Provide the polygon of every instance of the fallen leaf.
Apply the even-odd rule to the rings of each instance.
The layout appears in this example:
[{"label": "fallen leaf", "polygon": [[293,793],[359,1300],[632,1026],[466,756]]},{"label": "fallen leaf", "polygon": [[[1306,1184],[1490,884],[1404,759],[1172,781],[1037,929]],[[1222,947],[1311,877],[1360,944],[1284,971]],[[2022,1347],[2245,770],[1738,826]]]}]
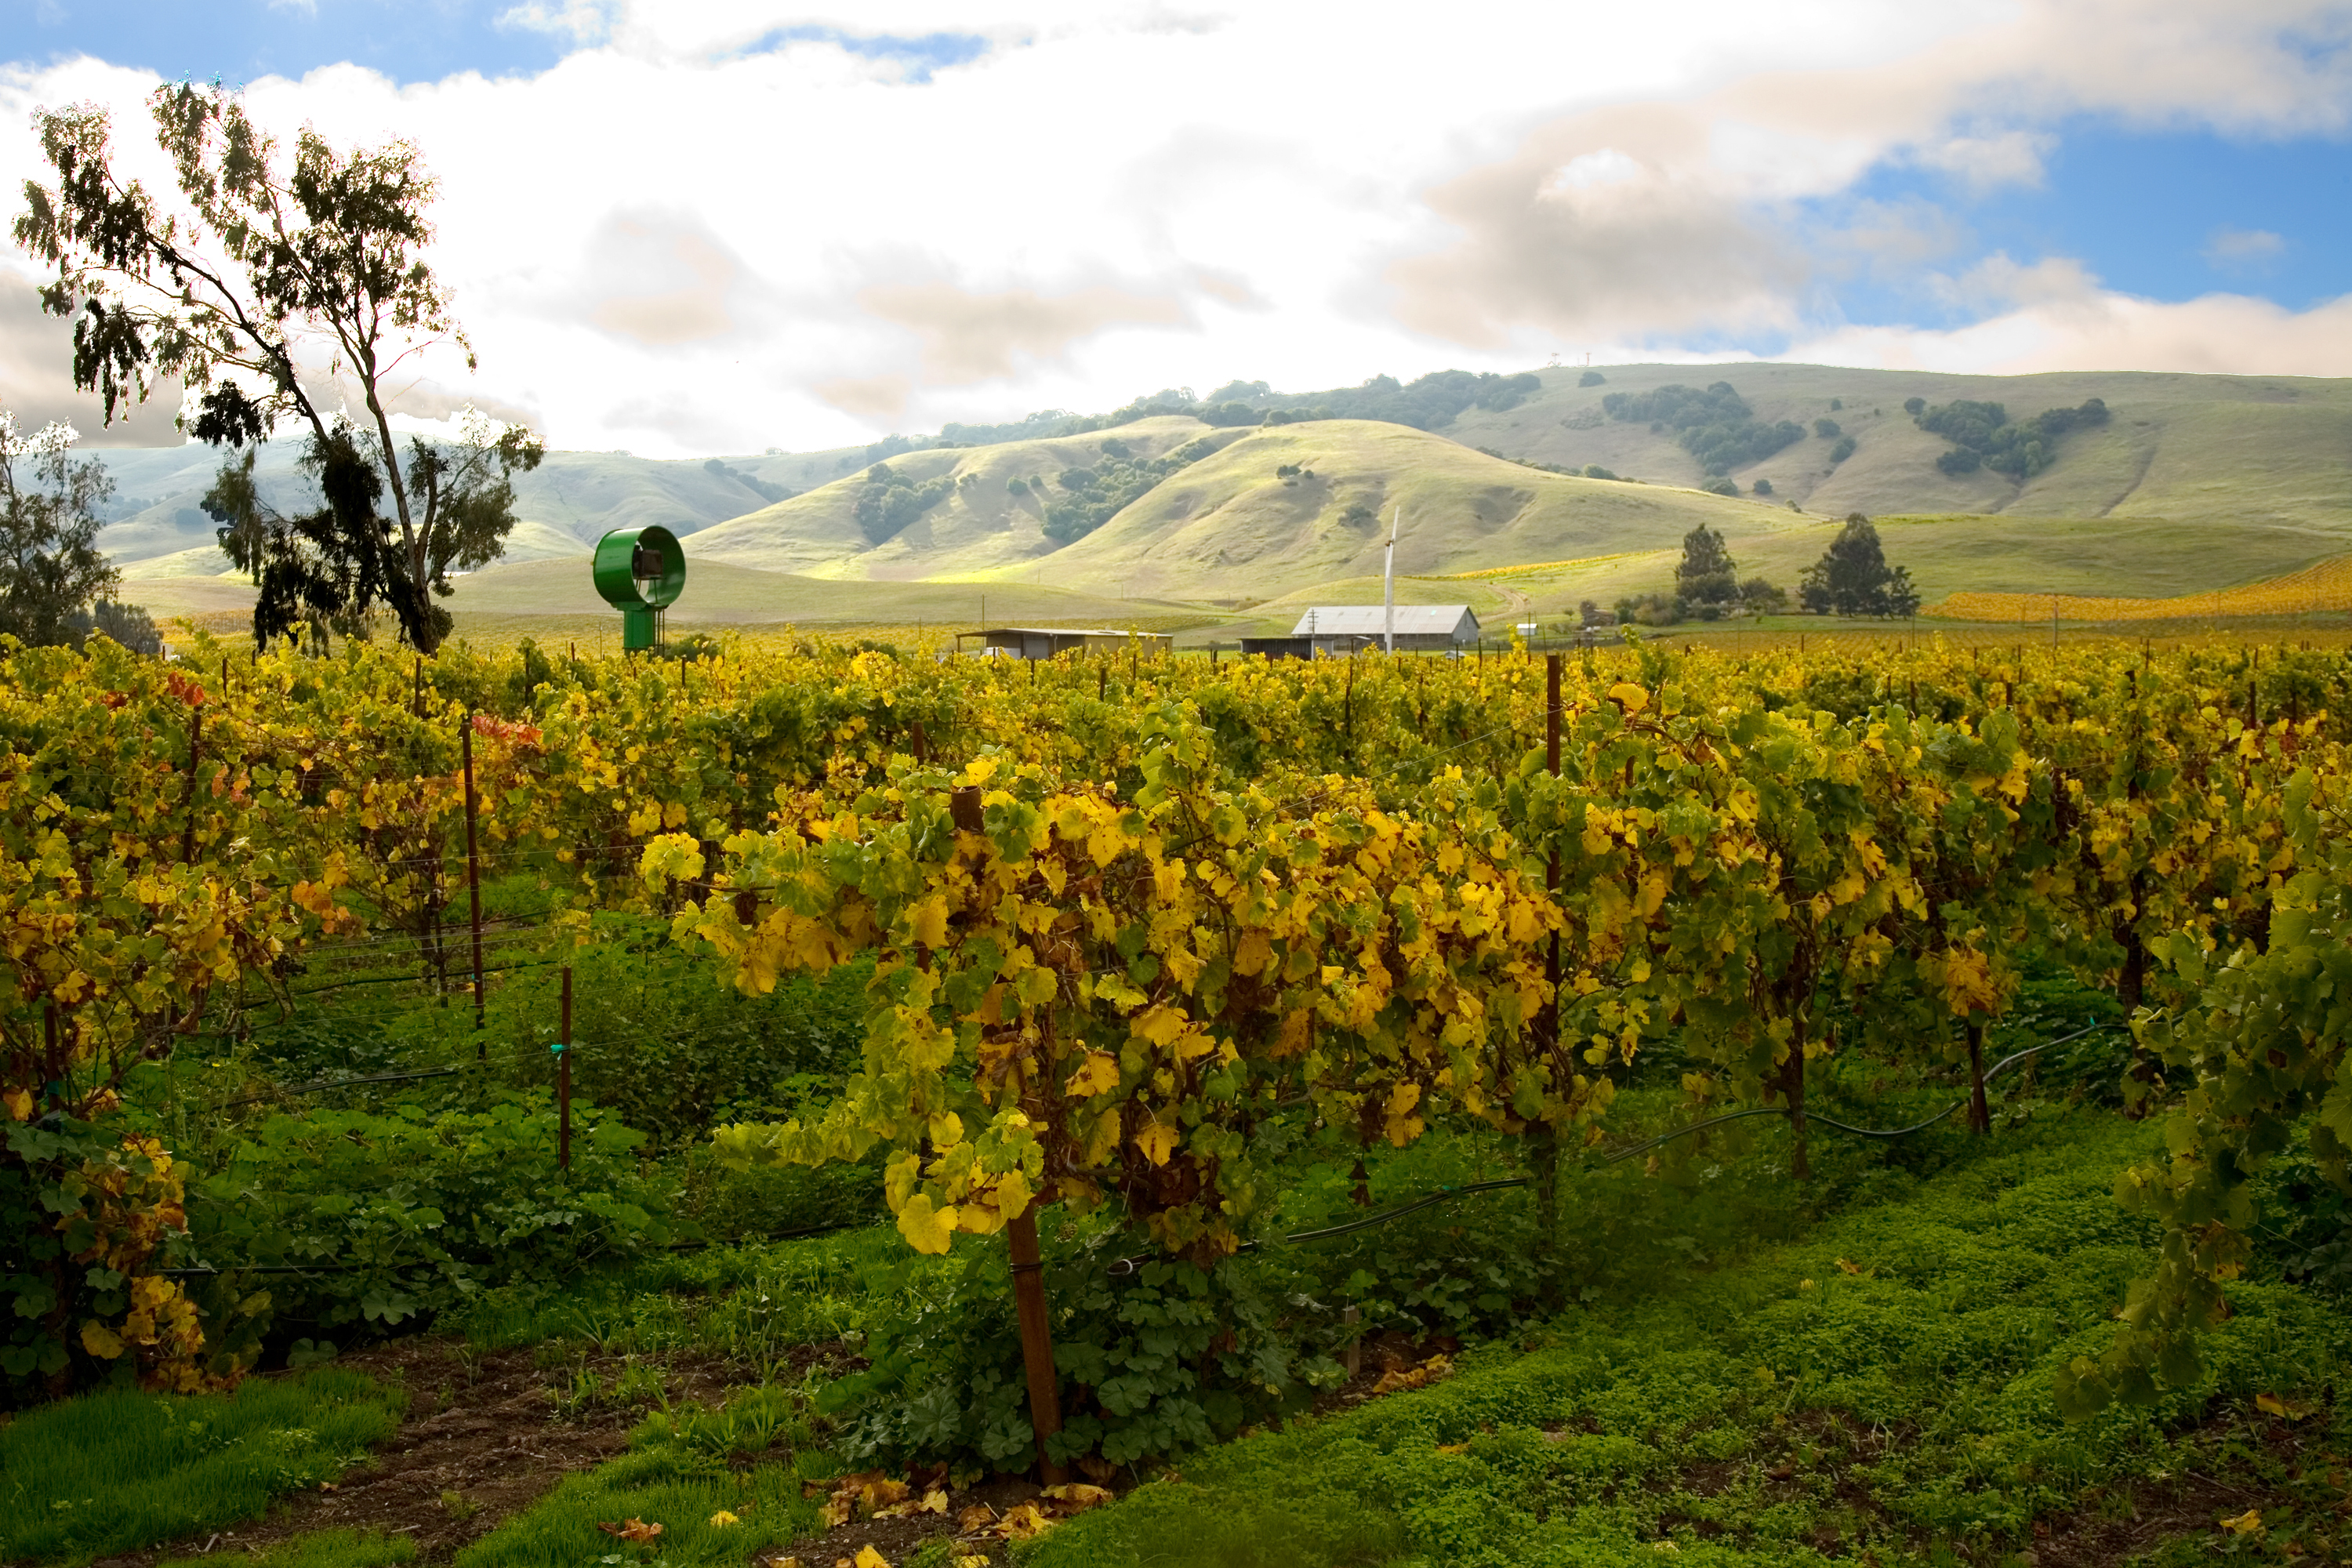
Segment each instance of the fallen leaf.
[{"label": "fallen leaf", "polygon": [[2259,1509],[2249,1509],[2242,1515],[2219,1520],[2221,1527],[2241,1535],[2248,1535],[2262,1529],[2262,1517]]},{"label": "fallen leaf", "polygon": [[1844,1273],[1850,1276],[1859,1276],[1864,1274],[1864,1269],[1860,1266],[1852,1262],[1845,1258],[1842,1258],[1836,1259],[1836,1266]]},{"label": "fallen leaf", "polygon": [[659,1522],[648,1524],[636,1518],[633,1517],[620,1523],[598,1521],[596,1527],[602,1531],[632,1542],[644,1542],[651,1541],[662,1534],[664,1528]]},{"label": "fallen leaf", "polygon": [[1033,1504],[1024,1502],[1007,1511],[993,1526],[993,1533],[1007,1540],[1034,1538],[1051,1527],[1055,1521],[1042,1512]]},{"label": "fallen leaf", "polygon": [[2315,1407],[2310,1402],[2291,1400],[2275,1394],[2265,1393],[2257,1395],[2255,1402],[2258,1409],[2263,1413],[2291,1420],[2298,1420],[2312,1413]]},{"label": "fallen leaf", "polygon": [[854,1568],[890,1568],[890,1564],[874,1546],[868,1544],[860,1548],[854,1560]]},{"label": "fallen leaf", "polygon": [[990,1559],[983,1555],[958,1555],[954,1560],[954,1568],[991,1568]]},{"label": "fallen leaf", "polygon": [[827,1529],[836,1528],[847,1522],[854,1510],[854,1499],[847,1495],[839,1495],[821,1506],[819,1512],[821,1521]]},{"label": "fallen leaf", "polygon": [[337,1483],[327,1481],[320,1481],[319,1485],[319,1490],[323,1493],[333,1493],[339,1489]]},{"label": "fallen leaf", "polygon": [[1064,1506],[1058,1511],[1065,1518],[1113,1500],[1113,1494],[1105,1488],[1084,1483],[1066,1483],[1044,1488],[1041,1495]]},{"label": "fallen leaf", "polygon": [[925,1493],[919,1505],[920,1511],[944,1515],[948,1510],[948,1493],[945,1489],[934,1488]]},{"label": "fallen leaf", "polygon": [[709,1521],[709,1526],[721,1528],[733,1525],[739,1522],[738,1515],[723,1510],[713,1514]]},{"label": "fallen leaf", "polygon": [[958,1516],[960,1528],[966,1533],[984,1529],[996,1521],[998,1516],[993,1509],[982,1502],[965,1507]]}]

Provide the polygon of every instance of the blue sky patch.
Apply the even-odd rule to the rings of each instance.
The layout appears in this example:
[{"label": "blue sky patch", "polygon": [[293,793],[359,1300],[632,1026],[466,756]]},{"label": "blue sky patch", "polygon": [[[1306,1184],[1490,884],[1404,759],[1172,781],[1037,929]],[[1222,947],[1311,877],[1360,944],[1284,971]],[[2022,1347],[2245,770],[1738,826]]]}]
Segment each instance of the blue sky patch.
[{"label": "blue sky patch", "polygon": [[153,0],[20,0],[7,46],[12,59],[35,66],[84,53],[120,66],[145,68],[167,79],[247,82],[270,74],[298,78],[319,67],[348,62],[370,68],[403,84],[438,80],[471,68],[489,77],[534,74],[552,67],[569,48],[570,38],[498,19],[513,8],[512,0],[317,0],[311,5],[233,0],[158,4]]}]

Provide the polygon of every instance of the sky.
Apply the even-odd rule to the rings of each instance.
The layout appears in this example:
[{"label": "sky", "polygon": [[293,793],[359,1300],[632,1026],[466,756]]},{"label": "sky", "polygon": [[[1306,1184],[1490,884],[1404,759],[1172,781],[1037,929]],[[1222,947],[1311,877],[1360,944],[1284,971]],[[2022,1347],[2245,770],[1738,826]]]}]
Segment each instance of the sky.
[{"label": "sky", "polygon": [[[170,209],[173,189],[144,101],[160,82],[223,80],[287,149],[306,124],[344,149],[408,139],[439,181],[431,261],[477,355],[428,344],[397,388],[404,423],[432,429],[467,406],[533,426],[556,447],[682,457],[817,448],[1055,408],[1102,411],[1146,392],[1257,379],[1298,391],[1434,371],[1764,358],[1971,372],[2126,369],[2338,376],[2352,369],[2352,6],[2278,0],[1803,0],[1627,4],[1301,5],[1271,0],[867,0],[853,8],[778,0],[0,0],[0,201],[52,179],[32,126],[37,109],[95,102],[111,113],[116,163]],[[173,388],[110,430],[70,384],[64,327],[35,303],[43,269],[0,229],[0,404],[24,426],[69,416],[91,441],[172,441]]]}]

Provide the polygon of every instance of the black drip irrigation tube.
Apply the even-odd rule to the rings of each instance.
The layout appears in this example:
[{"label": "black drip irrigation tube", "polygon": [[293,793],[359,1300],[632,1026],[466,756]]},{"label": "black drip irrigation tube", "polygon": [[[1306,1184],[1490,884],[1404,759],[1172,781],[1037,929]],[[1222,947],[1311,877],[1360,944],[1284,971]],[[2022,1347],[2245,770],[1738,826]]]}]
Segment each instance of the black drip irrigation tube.
[{"label": "black drip irrigation tube", "polygon": [[[1284,1246],[1332,1238],[1385,1224],[1459,1197],[1531,1185],[1534,1177],[1499,1179],[1441,1187],[1427,1194],[1345,1224],[1271,1238]],[[1678,1139],[1729,1123],[1755,1117],[1790,1117],[1787,1107],[1759,1107],[1726,1113],[1687,1125],[1599,1157],[1591,1165],[1603,1168],[1634,1158]],[[1948,1118],[1969,1102],[1964,1099],[1927,1119],[1902,1128],[1873,1129],[1854,1126],[1808,1110],[1806,1121],[1864,1138],[1888,1140],[1919,1132]],[[2104,1030],[2127,1026],[2119,1023],[2099,1023],[2010,1055],[1983,1074],[1986,1082],[2034,1054]],[[1111,1278],[1122,1278],[1134,1273],[1150,1257],[1131,1256],[1113,1260],[1106,1268]],[[1236,1253],[1255,1251],[1269,1244],[1265,1238],[1241,1243]]]}]

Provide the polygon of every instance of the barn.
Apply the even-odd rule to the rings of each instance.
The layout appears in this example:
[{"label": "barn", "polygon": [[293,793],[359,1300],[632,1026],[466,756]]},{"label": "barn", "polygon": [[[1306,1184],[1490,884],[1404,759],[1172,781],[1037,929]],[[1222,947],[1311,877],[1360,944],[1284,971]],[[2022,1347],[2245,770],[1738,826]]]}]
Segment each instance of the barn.
[{"label": "barn", "polygon": [[[1276,639],[1312,648],[1316,656],[1326,657],[1384,647],[1390,610],[1384,605],[1311,606],[1301,617],[1288,639]],[[1468,605],[1398,605],[1394,607],[1394,646],[1397,652],[1450,651],[1475,645],[1481,635],[1478,621]]]}]

